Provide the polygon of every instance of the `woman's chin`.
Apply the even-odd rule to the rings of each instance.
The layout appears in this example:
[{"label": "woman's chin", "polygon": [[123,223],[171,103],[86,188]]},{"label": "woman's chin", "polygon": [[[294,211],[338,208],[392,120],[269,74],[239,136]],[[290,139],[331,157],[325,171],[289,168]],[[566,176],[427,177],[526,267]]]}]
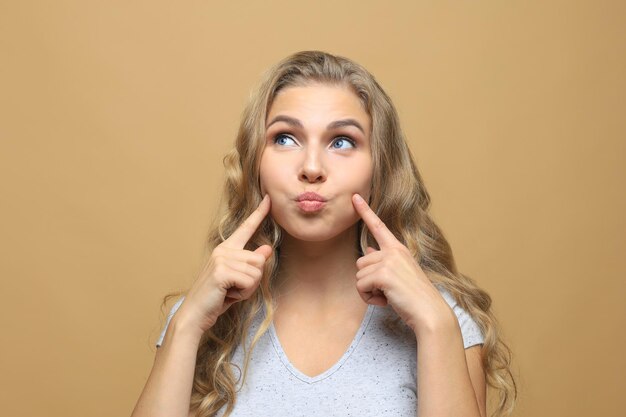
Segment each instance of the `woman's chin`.
[{"label": "woman's chin", "polygon": [[328,207],[319,213],[305,213],[300,210],[279,210],[275,206],[275,212],[271,213],[274,220],[281,228],[286,237],[305,242],[323,242],[333,240],[339,238],[344,235],[354,232],[352,229],[358,222],[360,218],[356,212],[331,210],[332,207]]},{"label": "woman's chin", "polygon": [[297,227],[281,227],[287,238],[304,242],[324,242],[343,237],[351,232],[356,232],[351,229],[354,224],[349,224],[344,227],[328,228],[311,226]]},{"label": "woman's chin", "polygon": [[303,232],[295,233],[290,233],[286,231],[286,232],[290,239],[291,239],[303,242],[325,242],[334,238],[338,235],[337,234],[313,233],[301,233]]}]

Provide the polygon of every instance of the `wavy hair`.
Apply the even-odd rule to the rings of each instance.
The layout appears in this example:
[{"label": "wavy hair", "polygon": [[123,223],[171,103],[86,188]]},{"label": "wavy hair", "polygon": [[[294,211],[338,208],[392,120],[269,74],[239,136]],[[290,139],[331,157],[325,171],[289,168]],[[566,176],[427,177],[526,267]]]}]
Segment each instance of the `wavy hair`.
[{"label": "wavy hair", "polygon": [[[301,51],[288,56],[264,74],[260,84],[252,93],[242,115],[235,146],[223,159],[226,177],[219,215],[210,230],[207,243],[209,253],[232,234],[260,203],[262,198],[259,179],[260,160],[263,149],[267,114],[277,93],[285,88],[313,83],[347,86],[357,95],[372,120],[371,147],[374,171],[369,205],[396,237],[407,247],[433,284],[442,285],[477,322],[485,338],[482,350],[482,359],[488,385],[498,392],[498,401],[492,416],[499,417],[511,414],[517,398],[517,388],[511,369],[511,351],[502,339],[498,323],[491,309],[492,298],[470,278],[457,270],[450,245],[429,214],[430,198],[401,130],[397,112],[390,98],[366,69],[347,58],[319,51]],[[276,249],[266,263],[258,291],[250,298],[232,305],[203,336],[198,349],[190,407],[197,417],[213,416],[225,406],[225,417],[232,412],[237,396],[236,384],[245,380],[251,352],[259,339],[269,328],[274,312],[273,295],[276,284],[281,229],[268,215],[245,248],[251,251],[266,243]],[[361,219],[358,223],[359,249],[362,255],[367,246],[379,247]],[[246,336],[250,325],[264,305],[267,315],[247,348]],[[244,368],[235,378],[230,361],[235,350],[241,343],[244,349]]]}]

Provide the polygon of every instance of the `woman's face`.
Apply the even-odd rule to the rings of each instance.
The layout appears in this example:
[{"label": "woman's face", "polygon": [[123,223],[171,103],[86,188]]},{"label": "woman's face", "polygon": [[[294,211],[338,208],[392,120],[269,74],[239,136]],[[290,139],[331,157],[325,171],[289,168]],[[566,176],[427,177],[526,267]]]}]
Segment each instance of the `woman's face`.
[{"label": "woman's face", "polygon": [[271,216],[290,235],[298,239],[310,241],[323,241],[335,237],[355,224],[360,218],[354,209],[351,198],[354,193],[359,193],[368,202],[373,172],[370,144],[371,120],[357,96],[346,87],[315,83],[306,86],[288,87],[277,94],[268,113],[266,124],[265,147],[261,158],[260,173],[261,191],[271,197]]}]

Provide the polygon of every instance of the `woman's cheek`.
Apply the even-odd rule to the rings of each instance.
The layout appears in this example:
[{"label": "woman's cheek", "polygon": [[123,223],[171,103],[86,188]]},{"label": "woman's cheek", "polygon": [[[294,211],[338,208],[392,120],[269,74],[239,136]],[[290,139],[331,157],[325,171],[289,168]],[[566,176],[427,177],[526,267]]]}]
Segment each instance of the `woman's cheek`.
[{"label": "woman's cheek", "polygon": [[274,187],[272,187],[272,180],[270,175],[269,179],[267,175],[266,174],[265,176],[261,177],[260,186],[261,191],[262,195],[268,194],[269,195],[272,202],[273,204],[276,193]]},{"label": "woman's cheek", "polygon": [[[270,215],[274,220],[277,224],[283,227],[285,215],[286,208],[283,202],[277,197],[272,200],[272,204],[270,210]],[[270,198],[272,198],[272,194],[270,191]]]},{"label": "woman's cheek", "polygon": [[369,203],[371,195],[371,181],[367,181],[369,182],[362,183],[355,186],[350,196],[350,200],[352,199],[352,195],[356,193],[360,195],[365,201]]}]

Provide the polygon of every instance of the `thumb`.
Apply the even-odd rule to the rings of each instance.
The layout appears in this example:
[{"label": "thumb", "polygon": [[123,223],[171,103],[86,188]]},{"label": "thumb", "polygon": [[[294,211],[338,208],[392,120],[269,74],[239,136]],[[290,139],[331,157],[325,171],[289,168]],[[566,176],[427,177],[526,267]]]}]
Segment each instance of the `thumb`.
[{"label": "thumb", "polygon": [[263,245],[254,250],[255,254],[256,253],[262,254],[265,258],[266,262],[268,260],[271,255],[272,255],[273,251],[272,247],[269,245]]},{"label": "thumb", "polygon": [[376,249],[373,248],[369,246],[366,249],[366,254],[370,254],[371,253],[376,252]]}]

